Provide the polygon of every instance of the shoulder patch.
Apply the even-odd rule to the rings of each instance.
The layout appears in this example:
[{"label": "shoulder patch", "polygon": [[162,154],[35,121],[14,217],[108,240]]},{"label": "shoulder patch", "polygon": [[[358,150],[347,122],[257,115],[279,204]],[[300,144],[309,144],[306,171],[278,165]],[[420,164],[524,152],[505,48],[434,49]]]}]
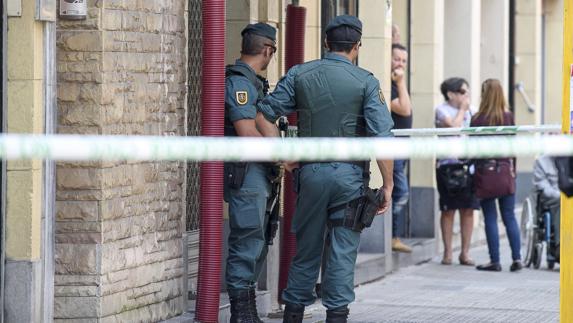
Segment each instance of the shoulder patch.
[{"label": "shoulder patch", "polygon": [[383,94],[382,89],[379,89],[379,93],[380,99],[383,105],[387,105],[386,102],[385,98]]},{"label": "shoulder patch", "polygon": [[248,100],[248,92],[246,91],[236,91],[235,96],[236,94],[236,100],[239,105],[243,105],[247,104]]}]

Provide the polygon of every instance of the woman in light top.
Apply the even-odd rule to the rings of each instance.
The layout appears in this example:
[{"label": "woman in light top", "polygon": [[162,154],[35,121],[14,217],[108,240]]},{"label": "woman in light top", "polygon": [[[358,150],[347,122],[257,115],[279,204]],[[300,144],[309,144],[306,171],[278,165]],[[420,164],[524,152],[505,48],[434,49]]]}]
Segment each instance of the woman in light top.
[{"label": "woman in light top", "polygon": [[[474,266],[475,262],[469,257],[469,251],[474,222],[473,218],[474,210],[479,208],[479,204],[472,191],[471,185],[453,193],[446,187],[443,174],[447,172],[448,168],[459,168],[463,162],[456,158],[445,158],[437,161],[436,169],[441,215],[440,220],[444,250],[442,264],[447,265],[452,264],[452,240],[455,211],[459,209],[460,217],[462,247],[458,258],[461,265]],[[462,78],[449,78],[442,83],[440,89],[445,101],[435,108],[435,124],[437,128],[460,127],[469,127],[472,115],[468,82]]]}]

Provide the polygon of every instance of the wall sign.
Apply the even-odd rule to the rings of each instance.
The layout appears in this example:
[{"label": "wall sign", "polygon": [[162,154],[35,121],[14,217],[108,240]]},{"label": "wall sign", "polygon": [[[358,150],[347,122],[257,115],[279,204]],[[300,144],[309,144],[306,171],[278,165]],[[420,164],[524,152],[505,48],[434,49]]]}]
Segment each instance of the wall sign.
[{"label": "wall sign", "polygon": [[60,0],[60,10],[59,12],[60,18],[65,19],[76,20],[85,19],[87,15],[87,0]]}]

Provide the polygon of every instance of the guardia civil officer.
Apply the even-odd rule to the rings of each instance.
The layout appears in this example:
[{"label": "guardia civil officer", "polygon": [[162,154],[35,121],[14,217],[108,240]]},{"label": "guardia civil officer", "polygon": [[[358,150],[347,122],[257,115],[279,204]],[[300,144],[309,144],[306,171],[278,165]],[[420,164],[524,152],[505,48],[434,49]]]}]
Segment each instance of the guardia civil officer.
[{"label": "guardia civil officer", "polygon": [[[255,285],[267,254],[267,240],[272,240],[267,231],[268,217],[266,210],[271,189],[271,184],[269,180],[270,166],[262,163],[225,163],[225,199],[229,204],[229,213],[230,233],[228,239],[229,248],[226,269],[226,283],[231,305],[231,322],[261,322],[256,311],[255,294]],[[268,81],[257,74],[266,69],[276,51],[276,28],[263,23],[249,24],[241,33],[242,37],[241,57],[233,65],[227,66],[225,92],[225,136],[235,136],[258,137],[262,136],[255,125],[256,105],[268,92]]]},{"label": "guardia civil officer", "polygon": [[[327,322],[346,322],[349,313],[348,306],[354,299],[354,268],[361,234],[349,228],[343,220],[348,213],[351,217],[357,213],[354,202],[364,194],[366,185],[364,176],[367,171],[365,162],[301,162],[294,176],[297,181],[298,198],[292,229],[296,236],[297,250],[288,274],[288,285],[282,296],[285,306],[284,322],[302,322],[304,308],[316,301],[313,291],[320,269],[325,232],[329,228],[330,249],[327,255],[325,271],[322,280],[322,301],[327,310]],[[381,93],[379,82],[371,73],[354,65],[361,45],[362,23],[354,16],[337,16],[326,28],[326,46],[329,51],[323,59],[294,66],[278,84],[275,90],[258,105],[257,124],[265,134],[279,116],[298,111],[298,133],[300,137],[390,137],[393,124],[387,105]],[[389,207],[393,187],[392,162],[379,160],[377,164],[383,176],[384,184],[382,188],[384,202],[375,205],[381,213]]]}]

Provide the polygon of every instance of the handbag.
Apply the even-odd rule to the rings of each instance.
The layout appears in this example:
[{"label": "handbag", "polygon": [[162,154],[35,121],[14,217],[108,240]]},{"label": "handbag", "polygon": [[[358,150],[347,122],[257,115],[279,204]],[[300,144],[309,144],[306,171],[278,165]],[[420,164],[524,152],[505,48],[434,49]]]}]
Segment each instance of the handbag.
[{"label": "handbag", "polygon": [[447,164],[440,166],[437,170],[438,181],[442,186],[446,194],[450,196],[471,195],[472,189],[472,176],[469,165],[466,163],[457,163],[455,164]]},{"label": "handbag", "polygon": [[495,198],[504,196],[514,194],[516,189],[515,171],[512,159],[490,159],[486,160],[481,160],[476,163],[474,178],[474,184],[475,194],[478,198],[483,199]]},{"label": "handbag", "polygon": [[555,165],[557,169],[558,173],[558,184],[559,188],[565,195],[569,197],[573,196],[573,157],[555,157]]}]

